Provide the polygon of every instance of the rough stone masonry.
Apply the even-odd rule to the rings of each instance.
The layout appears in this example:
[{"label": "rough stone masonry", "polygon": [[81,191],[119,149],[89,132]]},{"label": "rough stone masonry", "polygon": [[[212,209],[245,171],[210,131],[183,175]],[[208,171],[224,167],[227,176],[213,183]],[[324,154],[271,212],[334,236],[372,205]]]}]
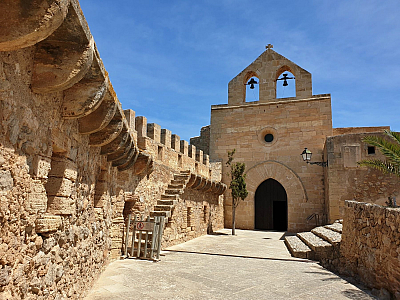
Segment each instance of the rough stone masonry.
[{"label": "rough stone masonry", "polygon": [[163,246],[175,244],[223,227],[223,194],[226,188],[221,182],[221,163],[209,163],[209,157],[170,131],[152,123],[148,124],[147,119],[131,110],[123,110],[110,81],[77,0],[57,0],[21,1],[7,0],[0,3],[0,173],[0,299],[81,299],[107,262],[121,256],[126,216],[131,213],[144,217],[161,215],[166,217]]}]

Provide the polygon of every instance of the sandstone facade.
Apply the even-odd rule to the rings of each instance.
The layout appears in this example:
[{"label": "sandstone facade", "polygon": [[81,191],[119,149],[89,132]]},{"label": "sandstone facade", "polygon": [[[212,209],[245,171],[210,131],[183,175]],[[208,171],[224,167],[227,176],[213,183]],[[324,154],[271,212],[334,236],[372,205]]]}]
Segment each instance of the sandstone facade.
[{"label": "sandstone facade", "polygon": [[[221,163],[210,163],[208,155],[157,124],[147,123],[147,119],[131,110],[123,110],[109,79],[77,1],[7,1],[0,3],[0,19],[3,25],[0,31],[0,293],[0,299],[80,299],[104,266],[112,259],[119,258],[123,244],[126,216],[130,213],[146,216],[163,214],[167,216],[163,245],[175,244],[223,227],[223,196],[226,186],[221,183]],[[182,187],[167,211],[160,210],[160,201],[176,176],[180,176],[184,171],[191,183]]]},{"label": "sandstone facade", "polygon": [[[385,127],[343,128],[332,128],[331,96],[327,94],[313,96],[311,74],[267,46],[267,50],[233,79],[228,84],[228,104],[216,105],[211,106],[211,125],[203,128],[199,137],[190,140],[210,155],[210,160],[222,162],[223,181],[229,185],[228,170],[225,165],[228,151],[236,149],[235,160],[246,164],[247,184],[249,195],[237,208],[236,217],[236,227],[244,229],[276,229],[296,232],[309,230],[316,225],[322,225],[343,217],[344,200],[353,200],[382,203],[389,197],[399,195],[400,189],[398,178],[380,173],[357,165],[357,161],[367,158],[384,158],[381,154],[362,142],[362,138],[367,135],[382,135]],[[291,72],[295,79],[288,84],[295,84],[296,96],[289,98],[277,98],[277,84],[285,72]],[[246,102],[246,88],[251,79],[255,79],[259,92],[259,101]],[[312,162],[323,162],[328,164],[324,167],[305,163],[300,155],[305,147],[313,152]],[[225,200],[225,226],[231,226],[231,200],[228,190]]]}]

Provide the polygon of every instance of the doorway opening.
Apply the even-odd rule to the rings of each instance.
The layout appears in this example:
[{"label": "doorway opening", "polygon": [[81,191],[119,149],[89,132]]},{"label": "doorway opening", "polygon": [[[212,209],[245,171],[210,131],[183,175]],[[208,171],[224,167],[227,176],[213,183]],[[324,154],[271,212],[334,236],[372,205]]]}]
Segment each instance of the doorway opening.
[{"label": "doorway opening", "polygon": [[255,195],[255,229],[285,231],[287,230],[288,217],[287,206],[287,195],[283,186],[277,181],[271,178],[269,178],[260,184],[257,189]]}]

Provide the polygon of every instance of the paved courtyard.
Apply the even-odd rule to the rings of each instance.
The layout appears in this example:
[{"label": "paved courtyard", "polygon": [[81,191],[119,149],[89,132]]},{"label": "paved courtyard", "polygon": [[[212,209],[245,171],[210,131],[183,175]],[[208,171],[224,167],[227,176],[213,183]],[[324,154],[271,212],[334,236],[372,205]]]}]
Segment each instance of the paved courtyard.
[{"label": "paved courtyard", "polygon": [[161,261],[157,263],[143,260],[129,259],[117,261],[110,264],[91,290],[86,300],[155,299],[261,299],[357,299],[362,300],[375,298],[342,278],[323,268],[315,262],[303,259],[292,258],[283,243],[284,232],[273,232],[237,230],[237,236],[231,236],[229,229],[224,229],[213,235],[206,235],[183,244],[173,246],[162,252]]}]

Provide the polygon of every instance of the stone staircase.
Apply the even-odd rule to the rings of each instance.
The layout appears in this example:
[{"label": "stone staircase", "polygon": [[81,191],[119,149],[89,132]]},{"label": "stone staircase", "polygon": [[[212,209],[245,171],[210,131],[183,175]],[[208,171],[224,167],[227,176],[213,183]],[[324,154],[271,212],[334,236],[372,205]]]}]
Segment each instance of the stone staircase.
[{"label": "stone staircase", "polygon": [[292,256],[300,258],[305,258],[324,262],[333,260],[339,257],[340,246],[342,231],[342,220],[336,220],[333,224],[317,227],[308,232],[303,232],[299,233],[295,236],[289,236],[285,237],[285,243]]},{"label": "stone staircase", "polygon": [[174,207],[178,201],[179,195],[183,193],[186,186],[191,176],[190,171],[182,171],[178,174],[174,174],[174,178],[173,178],[165,191],[161,196],[161,199],[156,202],[158,203],[154,206],[154,210],[150,214],[151,217],[158,216],[165,216],[165,223],[167,224],[170,217],[171,217]]}]

